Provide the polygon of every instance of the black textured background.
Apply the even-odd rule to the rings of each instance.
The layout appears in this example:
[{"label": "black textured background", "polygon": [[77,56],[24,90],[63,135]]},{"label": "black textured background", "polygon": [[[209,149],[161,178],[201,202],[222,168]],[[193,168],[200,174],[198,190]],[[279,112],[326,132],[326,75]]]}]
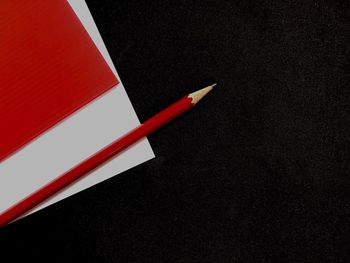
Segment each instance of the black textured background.
[{"label": "black textured background", "polygon": [[[350,215],[349,148],[350,135],[349,104],[349,68],[350,37],[349,1],[306,1],[286,0],[276,1],[258,0],[236,1],[181,0],[175,1],[87,0],[89,6],[138,115],[142,121],[185,94],[217,81],[219,86],[198,107],[150,137],[150,141],[157,157],[144,164],[1,230],[1,258],[8,253],[13,257],[22,256],[36,260],[48,253],[47,262],[349,262]],[[10,253],[9,248],[16,249],[18,253]]]}]

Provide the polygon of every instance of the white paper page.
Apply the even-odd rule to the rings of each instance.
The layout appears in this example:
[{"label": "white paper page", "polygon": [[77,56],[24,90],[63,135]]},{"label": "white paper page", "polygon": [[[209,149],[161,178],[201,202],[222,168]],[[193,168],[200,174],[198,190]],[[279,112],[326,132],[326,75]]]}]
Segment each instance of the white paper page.
[{"label": "white paper page", "polygon": [[[21,150],[0,164],[0,213],[51,181],[113,141],[139,124],[136,114],[122,84],[120,82],[116,87],[71,116],[36,139]],[[154,157],[153,151],[145,138],[126,151],[114,158],[104,165],[45,202],[31,212],[34,212],[105,180]],[[68,0],[72,7],[111,68],[118,78],[120,80],[111,59],[84,0]]]}]

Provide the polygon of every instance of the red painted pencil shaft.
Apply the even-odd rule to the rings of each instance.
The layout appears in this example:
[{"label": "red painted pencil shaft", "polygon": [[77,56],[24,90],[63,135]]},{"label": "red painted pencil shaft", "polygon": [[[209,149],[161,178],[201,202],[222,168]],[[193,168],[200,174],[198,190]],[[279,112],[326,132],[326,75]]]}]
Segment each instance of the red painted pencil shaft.
[{"label": "red painted pencil shaft", "polygon": [[0,214],[0,226],[4,226],[32,209],[42,202],[60,191],[107,161],[111,158],[136,142],[140,139],[148,135],[192,107],[192,97],[186,96],[165,109],[142,124],[141,124],[133,130],[85,160],[45,186],[35,192]]}]

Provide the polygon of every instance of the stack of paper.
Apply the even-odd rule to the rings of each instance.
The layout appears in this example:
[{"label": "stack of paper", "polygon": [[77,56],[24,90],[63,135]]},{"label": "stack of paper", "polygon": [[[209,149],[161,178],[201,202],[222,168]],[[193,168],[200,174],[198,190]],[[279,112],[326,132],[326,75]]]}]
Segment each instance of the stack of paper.
[{"label": "stack of paper", "polygon": [[[36,0],[27,1],[13,0],[0,1],[0,30],[1,38],[0,57],[4,58],[0,63],[0,120],[3,126],[0,132],[0,213],[59,176],[139,124],[139,122],[105,46],[84,0],[52,0],[48,1]],[[87,188],[154,157],[151,147],[145,139],[41,205],[35,211]]]}]

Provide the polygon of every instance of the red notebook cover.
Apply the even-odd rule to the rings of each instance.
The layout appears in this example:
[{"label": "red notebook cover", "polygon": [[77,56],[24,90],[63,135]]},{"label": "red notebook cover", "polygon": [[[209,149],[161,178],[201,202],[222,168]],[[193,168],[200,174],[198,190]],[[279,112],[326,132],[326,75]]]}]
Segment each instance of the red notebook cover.
[{"label": "red notebook cover", "polygon": [[0,162],[33,139],[109,89],[116,85],[118,81],[110,69],[66,0],[0,0]]}]

